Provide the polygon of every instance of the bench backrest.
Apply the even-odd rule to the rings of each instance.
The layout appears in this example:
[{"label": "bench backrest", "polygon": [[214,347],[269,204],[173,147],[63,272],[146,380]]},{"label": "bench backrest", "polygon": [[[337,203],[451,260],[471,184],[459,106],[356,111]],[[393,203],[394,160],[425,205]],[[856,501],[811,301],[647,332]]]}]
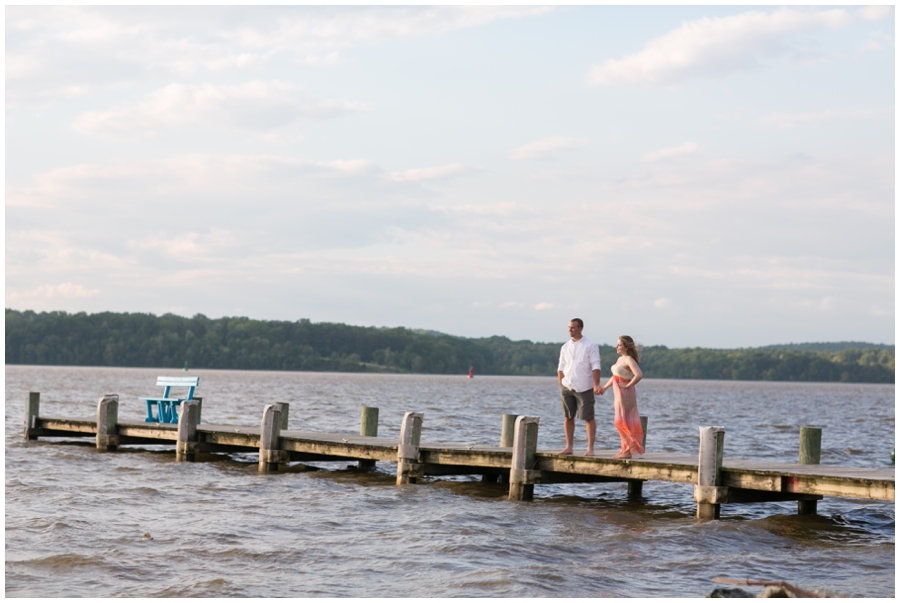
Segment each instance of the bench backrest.
[{"label": "bench backrest", "polygon": [[199,386],[199,377],[172,377],[158,376],[156,384],[159,387],[165,387],[164,398],[168,398],[172,387],[182,387],[189,388],[187,399],[192,401],[195,388]]}]

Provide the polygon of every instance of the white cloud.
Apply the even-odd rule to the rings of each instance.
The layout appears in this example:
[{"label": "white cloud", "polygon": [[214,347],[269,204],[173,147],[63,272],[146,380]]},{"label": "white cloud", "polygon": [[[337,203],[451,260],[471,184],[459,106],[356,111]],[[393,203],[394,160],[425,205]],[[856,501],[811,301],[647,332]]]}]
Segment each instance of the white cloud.
[{"label": "white cloud", "polygon": [[[391,181],[377,164],[362,158],[316,162],[269,156],[187,156],[164,160],[71,166],[43,174],[27,190],[8,184],[7,229],[7,286],[15,307],[57,309],[62,305],[42,302],[32,292],[48,283],[75,283],[103,295],[71,298],[65,309],[112,309],[111,296],[120,296],[119,310],[148,311],[146,304],[184,292],[187,282],[196,293],[187,304],[191,311],[232,313],[239,302],[258,316],[274,303],[281,317],[304,316],[312,295],[323,299],[313,319],[344,320],[339,313],[356,311],[361,296],[346,291],[363,291],[368,304],[402,305],[394,324],[425,324],[421,307],[439,305],[441,316],[454,314],[448,308],[477,308],[479,330],[487,324],[513,325],[517,307],[545,318],[563,307],[548,301],[514,304],[547,291],[578,290],[585,306],[616,318],[623,331],[636,330],[627,324],[653,325],[656,341],[669,344],[677,331],[660,321],[671,311],[712,324],[720,308],[731,308],[729,315],[774,317],[804,310],[785,303],[794,299],[812,300],[808,314],[826,316],[816,308],[823,298],[835,297],[834,314],[852,308],[876,321],[869,307],[889,308],[893,301],[893,162],[880,166],[864,159],[794,162],[775,157],[765,164],[732,161],[660,162],[653,167],[654,177],[640,187],[619,186],[605,191],[600,178],[552,203],[530,203],[520,188],[481,199],[470,190],[444,195],[431,207],[419,188]],[[619,305],[608,283],[626,283],[631,295],[648,303]],[[741,333],[759,330],[762,319],[748,319]],[[859,302],[846,302],[841,290],[860,291]],[[460,321],[445,329],[456,334]]]},{"label": "white cloud", "polygon": [[677,147],[667,148],[662,149],[646,154],[641,157],[641,162],[652,162],[676,156],[695,153],[703,149],[703,147],[692,142],[689,142]]},{"label": "white cloud", "polygon": [[583,138],[576,138],[560,137],[556,136],[543,139],[521,146],[511,151],[509,157],[514,160],[548,159],[554,157],[558,152],[573,149],[584,147],[588,144],[588,140]]},{"label": "white cloud", "polygon": [[372,161],[363,159],[353,159],[349,160],[336,160],[328,162],[319,162],[317,165],[333,169],[346,174],[358,175],[380,173],[381,169]]},{"label": "white cloud", "polygon": [[[753,11],[725,17],[704,18],[684,23],[678,28],[648,42],[640,52],[618,59],[610,59],[592,67],[586,75],[588,83],[600,85],[672,85],[694,77],[717,77],[758,68],[771,59],[787,54],[791,51],[790,37],[799,32],[820,28],[839,28],[848,24],[857,16],[841,9],[833,9],[821,11],[780,8],[770,12]],[[864,14],[882,14],[878,11],[860,12],[860,17]]]},{"label": "white cloud", "polygon": [[875,21],[893,18],[894,8],[892,5],[873,5],[869,6],[861,7],[857,12],[860,17],[866,20]]},{"label": "white cloud", "polygon": [[398,172],[394,172],[388,175],[389,179],[396,182],[415,182],[458,177],[472,170],[459,163],[448,164],[448,165],[414,169],[410,169]]},{"label": "white cloud", "polygon": [[336,117],[350,112],[366,110],[365,104],[309,99],[303,91],[293,85],[277,82],[251,82],[234,86],[218,86],[209,84],[193,85],[171,84],[151,94],[148,99],[136,105],[105,111],[93,111],[82,114],[71,124],[74,130],[83,134],[121,136],[146,136],[155,134],[159,129],[185,126],[226,127],[235,129],[267,131],[285,126],[302,119],[324,119]]},{"label": "white cloud", "polygon": [[522,18],[547,13],[553,7],[410,6],[376,7],[282,6],[275,10],[264,7],[216,6],[11,6],[6,9],[7,108],[56,100],[64,90],[114,86],[155,77],[167,80],[232,70],[241,70],[278,60],[290,63],[329,65],[339,62],[338,51],[400,39],[425,37],[462,29],[479,27],[498,20]]},{"label": "white cloud", "polygon": [[15,292],[7,296],[7,300],[17,302],[33,298],[50,299],[65,299],[91,297],[101,294],[98,289],[88,289],[81,285],[68,282],[57,285],[43,285],[31,290]]},{"label": "white cloud", "polygon": [[781,113],[775,113],[761,116],[757,122],[761,125],[783,128],[790,128],[802,125],[810,125],[831,122],[846,119],[865,119],[881,115],[892,116],[894,111],[880,111],[872,109],[857,109],[853,110],[825,110],[809,112]]}]

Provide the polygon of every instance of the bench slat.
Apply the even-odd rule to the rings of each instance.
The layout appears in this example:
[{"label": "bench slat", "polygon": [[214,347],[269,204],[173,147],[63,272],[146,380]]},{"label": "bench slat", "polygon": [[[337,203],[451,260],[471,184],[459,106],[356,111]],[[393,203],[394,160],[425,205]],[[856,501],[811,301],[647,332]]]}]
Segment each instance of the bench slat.
[{"label": "bench slat", "polygon": [[143,401],[160,402],[174,402],[185,401],[187,398],[159,398],[145,397],[141,397],[138,399]]},{"label": "bench slat", "polygon": [[156,385],[160,387],[197,387],[199,384],[199,377],[162,377],[162,376],[157,379]]}]

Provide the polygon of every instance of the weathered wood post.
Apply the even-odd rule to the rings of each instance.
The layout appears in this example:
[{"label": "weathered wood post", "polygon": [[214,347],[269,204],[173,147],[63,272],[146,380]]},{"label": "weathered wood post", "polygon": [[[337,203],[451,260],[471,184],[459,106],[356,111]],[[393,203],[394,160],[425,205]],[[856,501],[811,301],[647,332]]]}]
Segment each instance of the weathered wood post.
[{"label": "weathered wood post", "polygon": [[519,415],[513,414],[502,414],[502,423],[500,445],[502,447],[512,447],[514,443],[515,426],[516,420]]},{"label": "weathered wood post", "polygon": [[424,477],[423,467],[418,461],[423,417],[423,413],[415,412],[406,412],[401,425],[400,441],[398,448],[397,477],[396,485],[409,484],[415,484],[418,477]]},{"label": "weathered wood post", "polygon": [[181,402],[181,410],[178,421],[177,428],[176,455],[176,462],[193,462],[198,451],[198,441],[197,426],[199,415],[199,403],[193,400]]},{"label": "weathered wood post", "polygon": [[25,404],[24,429],[24,440],[36,440],[38,437],[37,419],[38,421],[40,402],[40,392],[30,392],[26,395]]},{"label": "weathered wood post", "polygon": [[119,444],[119,438],[117,425],[118,403],[119,398],[117,394],[106,394],[99,399],[97,409],[97,418],[96,449],[104,451],[112,451],[116,450]]},{"label": "weathered wood post", "polygon": [[201,397],[194,397],[193,399],[197,404],[197,421],[198,425],[201,421],[202,411],[202,404],[203,398]]},{"label": "weathered wood post", "polygon": [[[800,426],[800,437],[799,464],[819,464],[821,455],[821,441],[822,429],[809,426]],[[817,500],[798,500],[798,514],[803,515],[813,515],[817,514]]]},{"label": "weathered wood post", "polygon": [[727,494],[727,487],[721,486],[722,480],[722,466],[725,429],[721,427],[700,427],[700,440],[698,470],[698,482],[694,490],[694,499],[697,504],[697,518],[706,520],[719,519],[721,503],[725,501]]},{"label": "weathered wood post", "polygon": [[[514,442],[515,422],[518,416],[514,414],[502,414],[501,435],[499,446],[504,447],[512,447]],[[482,482],[489,483],[494,483],[509,484],[509,473],[503,473],[499,474],[495,473],[487,473],[482,475]]]},{"label": "weathered wood post", "polygon": [[280,407],[281,414],[280,430],[287,431],[289,428],[289,403],[284,402],[280,402],[276,404]]},{"label": "weathered wood post", "polygon": [[[628,480],[628,487],[627,496],[629,500],[639,500],[642,496],[642,488],[645,480]],[[642,447],[646,448],[647,429],[648,423],[648,417],[644,416],[640,416],[640,420],[642,427]]]},{"label": "weathered wood post", "polygon": [[509,488],[508,501],[533,500],[534,484],[540,482],[540,470],[533,470],[537,446],[539,417],[519,416],[515,421],[511,468],[509,474]]},{"label": "weathered wood post", "polygon": [[[363,406],[361,411],[360,426],[360,436],[377,437],[379,409],[375,407],[371,407]],[[369,471],[375,468],[377,462],[373,460],[358,460],[358,469],[362,471]]]},{"label": "weathered wood post", "polygon": [[282,404],[275,404],[265,405],[261,422],[260,435],[259,464],[258,471],[263,472],[278,472],[278,463],[286,463],[289,459],[289,454],[285,451],[279,449],[280,433],[282,426]]}]

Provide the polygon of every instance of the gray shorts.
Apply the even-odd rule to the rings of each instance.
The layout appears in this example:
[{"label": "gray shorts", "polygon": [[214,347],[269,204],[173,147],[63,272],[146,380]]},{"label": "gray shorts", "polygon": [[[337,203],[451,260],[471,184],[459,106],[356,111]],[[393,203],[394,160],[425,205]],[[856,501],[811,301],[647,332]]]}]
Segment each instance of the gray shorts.
[{"label": "gray shorts", "polygon": [[595,399],[593,389],[590,389],[583,392],[576,392],[561,385],[560,390],[563,411],[566,418],[577,418],[582,420],[589,421],[594,419],[594,409]]}]

